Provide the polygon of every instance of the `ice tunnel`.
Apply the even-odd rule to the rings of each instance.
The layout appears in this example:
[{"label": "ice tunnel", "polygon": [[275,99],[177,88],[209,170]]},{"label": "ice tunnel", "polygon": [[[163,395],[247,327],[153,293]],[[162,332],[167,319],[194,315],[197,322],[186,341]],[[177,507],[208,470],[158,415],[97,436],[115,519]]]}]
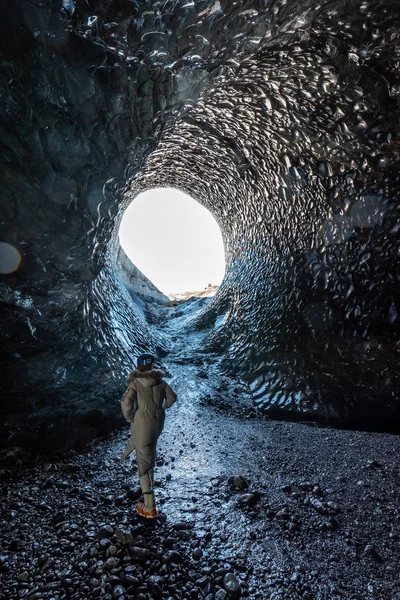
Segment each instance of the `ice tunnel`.
[{"label": "ice tunnel", "polygon": [[217,295],[190,325],[208,331],[204,351],[220,355],[220,370],[249,384],[256,404],[273,416],[306,417],[365,427],[399,427],[399,189],[400,5],[387,0],[349,2],[306,0],[19,0],[2,4],[1,37],[1,262],[2,444],[56,447],[76,445],[119,425],[119,394],[138,350],[155,352],[162,363],[171,341],[159,338],[143,316],[140,301],[124,287],[118,262],[118,227],[124,210],[137,194],[155,187],[174,187],[190,194],[221,223],[226,255],[226,274]]}]

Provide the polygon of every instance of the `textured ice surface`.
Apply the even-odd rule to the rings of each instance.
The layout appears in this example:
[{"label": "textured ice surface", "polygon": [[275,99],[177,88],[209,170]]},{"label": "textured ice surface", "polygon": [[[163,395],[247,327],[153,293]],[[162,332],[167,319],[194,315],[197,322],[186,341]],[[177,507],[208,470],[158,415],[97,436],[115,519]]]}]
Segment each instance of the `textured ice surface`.
[{"label": "textured ice surface", "polygon": [[[212,212],[222,229],[227,253],[227,274],[218,294],[193,325],[210,328],[208,348],[223,354],[222,368],[250,382],[258,404],[272,411],[304,412],[373,424],[398,418],[399,208],[399,5],[388,0],[365,2],[268,1],[152,1],[104,0],[96,3],[17,0],[3,9],[1,45],[1,169],[2,241],[17,248],[23,259],[18,271],[1,275],[3,308],[2,349],[5,422],[2,439],[26,435],[56,437],[59,424],[74,443],[89,430],[105,431],[116,422],[121,375],[129,370],[137,350],[159,351],[166,341],[156,339],[144,319],[142,309],[121,286],[115,265],[117,232],[121,214],[132,196],[153,186],[176,187],[191,194]],[[88,411],[95,411],[98,422],[88,417]]]}]

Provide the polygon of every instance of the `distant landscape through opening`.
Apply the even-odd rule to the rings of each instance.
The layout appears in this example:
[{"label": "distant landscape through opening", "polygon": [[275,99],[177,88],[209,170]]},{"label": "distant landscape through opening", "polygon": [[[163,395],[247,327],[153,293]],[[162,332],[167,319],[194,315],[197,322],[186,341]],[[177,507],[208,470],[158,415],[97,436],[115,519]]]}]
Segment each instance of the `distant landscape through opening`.
[{"label": "distant landscape through opening", "polygon": [[219,286],[225,274],[225,258],[223,241],[219,225],[208,210],[188,195],[178,190],[170,188],[160,188],[146,191],[135,198],[125,212],[121,222],[119,233],[120,243],[124,251],[134,265],[162,292],[167,295],[203,290],[210,285]]}]

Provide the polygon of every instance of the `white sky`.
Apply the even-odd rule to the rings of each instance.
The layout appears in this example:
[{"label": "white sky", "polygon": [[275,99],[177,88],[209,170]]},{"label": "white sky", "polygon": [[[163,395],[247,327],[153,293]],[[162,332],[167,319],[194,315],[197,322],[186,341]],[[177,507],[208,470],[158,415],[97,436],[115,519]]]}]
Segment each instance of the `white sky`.
[{"label": "white sky", "polygon": [[170,188],[159,188],[142,193],[133,200],[123,215],[119,232],[121,246],[134,265],[165,294],[203,290],[208,284],[219,285],[223,278],[225,270],[225,261],[222,237],[219,227],[211,213],[191,197],[177,190]]}]

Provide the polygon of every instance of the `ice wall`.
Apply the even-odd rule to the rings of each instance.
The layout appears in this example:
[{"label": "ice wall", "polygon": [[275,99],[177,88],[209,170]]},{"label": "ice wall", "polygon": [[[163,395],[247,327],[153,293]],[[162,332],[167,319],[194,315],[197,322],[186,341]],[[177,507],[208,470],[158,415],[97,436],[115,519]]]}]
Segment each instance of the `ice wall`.
[{"label": "ice wall", "polygon": [[[399,153],[399,7],[388,0],[348,3],[340,1],[154,1],[102,0],[95,4],[81,1],[20,0],[3,4],[1,46],[1,171],[2,241],[19,250],[23,260],[16,272],[1,274],[3,392],[1,438],[9,443],[56,444],[61,430],[73,444],[118,423],[117,398],[137,350],[163,351],[166,341],[155,339],[136,304],[121,284],[116,268],[117,231],[122,212],[134,194],[157,185],[181,188],[203,203],[220,223],[228,253],[227,274],[218,296],[194,325],[209,328],[208,348],[221,352],[225,371],[249,381],[258,403],[275,414],[311,414],[364,425],[394,424],[399,415],[398,346],[399,320],[398,179]],[[223,326],[213,329],[216,317],[226,314]]]},{"label": "ice wall", "polygon": [[154,303],[163,304],[169,302],[169,298],[160,291],[129,259],[122,248],[120,247],[117,254],[116,265],[118,269],[120,278],[122,279],[122,283],[127,289],[134,300],[137,298],[142,300],[147,303]]}]

